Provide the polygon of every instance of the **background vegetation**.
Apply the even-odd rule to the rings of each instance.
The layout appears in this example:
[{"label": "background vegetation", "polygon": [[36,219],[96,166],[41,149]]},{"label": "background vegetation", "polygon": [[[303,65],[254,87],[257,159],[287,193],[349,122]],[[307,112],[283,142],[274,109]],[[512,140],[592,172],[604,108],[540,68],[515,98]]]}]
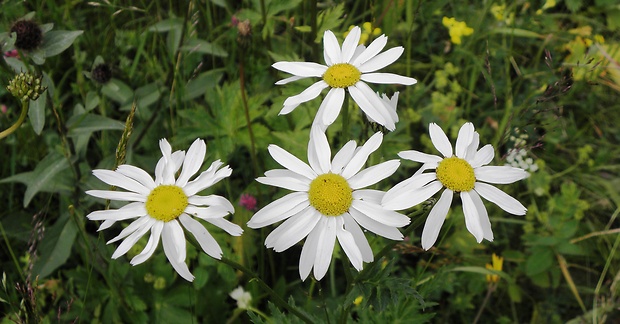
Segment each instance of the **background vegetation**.
[{"label": "background vegetation", "polygon": [[[53,23],[52,31],[67,31],[38,54],[24,52],[18,57],[6,52],[0,77],[0,129],[7,129],[20,115],[20,103],[4,88],[19,70],[42,74],[47,91],[31,108],[26,124],[0,142],[0,267],[3,273],[0,301],[2,322],[182,323],[231,322],[300,322],[291,309],[305,313],[314,322],[469,322],[600,323],[619,318],[620,181],[620,7],[615,0],[481,1],[364,0],[360,1],[272,0],[102,1],[3,1],[0,32],[7,32],[14,22],[31,12],[37,24]],[[311,84],[302,80],[283,87],[273,85],[282,75],[269,66],[279,60],[323,62],[322,35],[329,28],[341,39],[350,26],[367,22],[389,37],[388,47],[403,46],[406,53],[386,70],[419,79],[417,85],[400,88],[397,131],[387,134],[380,151],[371,157],[372,164],[396,157],[397,152],[408,149],[434,152],[427,130],[429,122],[437,122],[453,140],[464,121],[474,122],[483,142],[496,146],[495,164],[516,163],[532,172],[528,179],[503,188],[529,208],[526,217],[514,217],[487,202],[496,241],[477,244],[465,227],[460,206],[453,206],[435,248],[425,252],[419,247],[420,227],[364,272],[354,286],[346,286],[341,262],[335,260],[323,281],[299,280],[297,269],[300,245],[280,254],[263,248],[264,237],[272,229],[250,230],[244,225],[254,212],[238,206],[232,221],[244,227],[245,233],[238,239],[209,227],[224,248],[224,255],[253,271],[286,302],[280,303],[246,272],[238,271],[188,246],[188,263],[197,280],[190,284],[176,275],[160,250],[144,264],[132,268],[127,259],[110,260],[116,244],[105,244],[121,227],[97,233],[97,224],[84,218],[90,211],[104,208],[100,200],[86,196],[83,191],[105,186],[90,174],[94,168],[112,169],[120,159],[151,172],[160,155],[156,141],[165,136],[175,149],[186,149],[196,137],[208,141],[207,161],[222,159],[234,169],[231,177],[211,189],[238,204],[241,194],[255,195],[259,209],[285,193],[253,180],[276,165],[266,148],[274,142],[303,159],[317,102],[306,103],[287,116],[277,116],[285,99]],[[351,138],[363,143],[373,129],[351,103]],[[376,187],[385,190],[409,176],[418,166],[405,161],[396,174]],[[239,309],[229,293],[239,285],[252,294],[251,310]],[[104,61],[111,69],[113,79],[103,84],[92,79],[91,69]],[[333,148],[341,147],[341,120],[328,129]],[[504,258],[501,272],[485,270],[493,253]],[[389,242],[368,235],[375,254]],[[63,52],[48,48],[55,44],[67,45]],[[375,87],[379,92],[394,91],[394,87]],[[142,247],[134,247],[128,257],[138,254]]]}]

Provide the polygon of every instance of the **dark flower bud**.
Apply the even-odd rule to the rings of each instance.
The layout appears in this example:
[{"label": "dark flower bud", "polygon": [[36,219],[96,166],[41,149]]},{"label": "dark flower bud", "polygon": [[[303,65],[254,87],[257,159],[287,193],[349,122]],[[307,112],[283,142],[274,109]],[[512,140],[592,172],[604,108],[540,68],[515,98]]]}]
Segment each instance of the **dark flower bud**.
[{"label": "dark flower bud", "polygon": [[103,84],[104,84],[110,81],[112,77],[112,71],[109,65],[104,63],[102,63],[97,65],[92,69],[91,74],[91,78],[97,82]]},{"label": "dark flower bud", "polygon": [[38,24],[31,20],[18,20],[11,26],[10,31],[11,33],[15,32],[16,36],[15,47],[18,49],[28,51],[36,49],[42,42],[43,38],[43,34],[41,29]]}]

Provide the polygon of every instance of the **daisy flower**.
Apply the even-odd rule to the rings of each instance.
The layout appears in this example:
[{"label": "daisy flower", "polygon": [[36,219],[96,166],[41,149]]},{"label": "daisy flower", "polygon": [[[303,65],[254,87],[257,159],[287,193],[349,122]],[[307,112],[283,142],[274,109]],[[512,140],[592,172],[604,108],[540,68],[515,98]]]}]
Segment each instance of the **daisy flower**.
[{"label": "daisy flower", "polygon": [[[134,244],[150,230],[150,237],[143,251],[130,260],[132,265],[143,263],[153,254],[161,238],[166,257],[180,276],[189,281],[193,281],[194,277],[190,272],[185,262],[186,256],[186,244],[183,228],[193,235],[205,253],[216,259],[221,259],[222,251],[217,242],[202,224],[192,217],[201,219],[214,225],[235,236],[241,235],[242,231],[241,227],[223,218],[230,213],[234,213],[234,206],[225,198],[217,195],[201,196],[196,194],[230,175],[232,171],[228,166],[220,167],[224,164],[218,160],[193,180],[189,181],[201,168],[206,152],[206,145],[204,140],[196,139],[187,151],[171,151],[171,145],[163,138],[159,143],[162,155],[155,169],[155,179],[142,169],[129,165],[120,165],[115,171],[107,170],[93,170],[93,174],[103,182],[128,191],[93,190],[85,191],[89,195],[99,198],[131,202],[118,209],[94,211],[87,215],[88,219],[102,221],[99,231],[108,228],[117,221],[136,218],[133,222],[121,231],[119,235],[106,243],[108,244],[124,239],[111,257],[115,259],[127,253]],[[182,170],[175,181],[175,175],[182,166]]]},{"label": "daisy flower", "polygon": [[325,134],[317,127],[312,127],[308,149],[308,157],[309,165],[276,145],[270,145],[268,149],[272,157],[285,168],[266,171],[265,176],[257,179],[261,183],[295,191],[260,209],[248,222],[250,228],[260,228],[287,219],[282,224],[268,235],[264,245],[280,253],[306,238],[300,255],[299,271],[302,281],[307,278],[314,267],[314,276],[318,281],[325,275],[330,263],[336,239],[356,270],[361,270],[364,262],[373,262],[373,253],[360,226],[383,237],[399,241],[404,237],[397,228],[407,225],[410,221],[408,217],[379,205],[384,192],[362,188],[372,185],[393,174],[400,164],[399,160],[391,160],[361,170],[371,153],[378,149],[382,141],[383,133],[377,132],[363,146],[357,147],[356,141],[349,141],[331,160],[331,150]]},{"label": "daisy flower", "polygon": [[361,31],[359,27],[354,27],[345,39],[341,48],[333,32],[327,30],[324,34],[324,58],[326,65],[310,62],[276,62],[272,66],[277,69],[294,75],[275,83],[280,85],[309,77],[320,77],[321,79],[299,94],[286,99],[280,114],[288,114],[300,104],[316,98],[325,88],[331,88],[319,107],[314,123],[323,127],[328,126],[334,122],[339,113],[344,101],[346,88],[355,101],[368,117],[390,130],[394,130],[397,119],[396,112],[386,108],[379,97],[366,83],[393,84],[413,85],[418,81],[412,78],[389,73],[380,73],[374,72],[389,65],[395,61],[402,55],[404,48],[400,46],[392,48],[380,54],[379,53],[387,43],[387,37],[382,35],[373,41],[367,48],[363,45],[358,45],[360,39]]},{"label": "daisy flower", "polygon": [[[421,169],[408,179],[398,184],[387,192],[382,199],[383,208],[398,210],[409,208],[426,200],[444,188],[441,196],[430,212],[425,224],[421,239],[423,248],[427,250],[434,245],[451,204],[454,193],[458,193],[461,199],[467,229],[476,239],[479,244],[484,239],[492,241],[493,235],[487,211],[480,196],[494,203],[507,212],[516,215],[524,215],[527,210],[519,201],[493,186],[489,184],[508,184],[526,178],[529,174],[522,169],[508,166],[484,166],[494,159],[494,150],[492,145],[488,144],[478,150],[479,142],[479,134],[475,131],[472,123],[465,123],[459,130],[454,156],[451,143],[441,128],[432,122],[429,127],[432,142],[443,157],[427,154],[413,150],[400,152],[401,158],[423,163]],[[423,172],[434,168],[434,172]]]}]

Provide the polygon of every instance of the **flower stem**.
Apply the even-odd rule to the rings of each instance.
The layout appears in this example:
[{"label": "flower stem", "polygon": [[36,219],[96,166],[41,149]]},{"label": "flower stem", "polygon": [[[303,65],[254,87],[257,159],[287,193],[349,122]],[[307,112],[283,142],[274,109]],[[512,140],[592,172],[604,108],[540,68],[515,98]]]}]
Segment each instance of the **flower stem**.
[{"label": "flower stem", "polygon": [[349,96],[345,96],[342,109],[342,141],[341,146],[345,145],[350,138],[349,119]]},{"label": "flower stem", "polygon": [[11,126],[5,130],[1,132],[0,133],[0,139],[1,139],[11,134],[17,130],[23,123],[28,113],[29,107],[29,100],[24,100],[26,101],[22,101],[22,110],[20,115],[17,121]]},{"label": "flower stem", "polygon": [[255,281],[272,297],[272,301],[277,305],[288,310],[290,312],[306,323],[313,323],[313,320],[306,314],[296,307],[288,304],[286,301],[273,290],[256,274],[252,271],[246,267],[236,262],[225,257],[222,257],[219,261],[232,267],[237,270],[242,271],[243,273],[251,278],[251,281]]}]

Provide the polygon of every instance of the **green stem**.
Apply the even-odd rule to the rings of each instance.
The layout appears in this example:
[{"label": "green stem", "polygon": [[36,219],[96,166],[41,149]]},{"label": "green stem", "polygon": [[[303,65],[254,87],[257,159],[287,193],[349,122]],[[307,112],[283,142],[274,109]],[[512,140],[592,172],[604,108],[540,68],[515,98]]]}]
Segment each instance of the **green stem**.
[{"label": "green stem", "polygon": [[23,123],[28,113],[29,107],[29,100],[24,100],[26,101],[22,101],[22,110],[20,115],[17,121],[11,126],[5,130],[1,132],[0,133],[0,139],[4,138],[17,130]]},{"label": "green stem", "polygon": [[314,41],[317,39],[318,28],[317,23],[317,0],[310,0],[310,22],[311,28],[310,39],[312,46],[312,50],[313,56],[317,62],[320,60],[318,44]]},{"label": "green stem", "polygon": [[288,310],[290,312],[306,323],[313,323],[313,321],[308,315],[304,313],[296,307],[290,305],[281,297],[264,282],[259,276],[252,271],[246,267],[236,262],[225,257],[222,257],[219,261],[232,267],[237,270],[241,271],[255,281],[272,297],[272,301],[277,305]]},{"label": "green stem", "polygon": [[346,96],[345,97],[342,108],[342,141],[341,146],[343,146],[348,142],[351,137],[350,138],[349,109],[349,96],[344,95]]}]

